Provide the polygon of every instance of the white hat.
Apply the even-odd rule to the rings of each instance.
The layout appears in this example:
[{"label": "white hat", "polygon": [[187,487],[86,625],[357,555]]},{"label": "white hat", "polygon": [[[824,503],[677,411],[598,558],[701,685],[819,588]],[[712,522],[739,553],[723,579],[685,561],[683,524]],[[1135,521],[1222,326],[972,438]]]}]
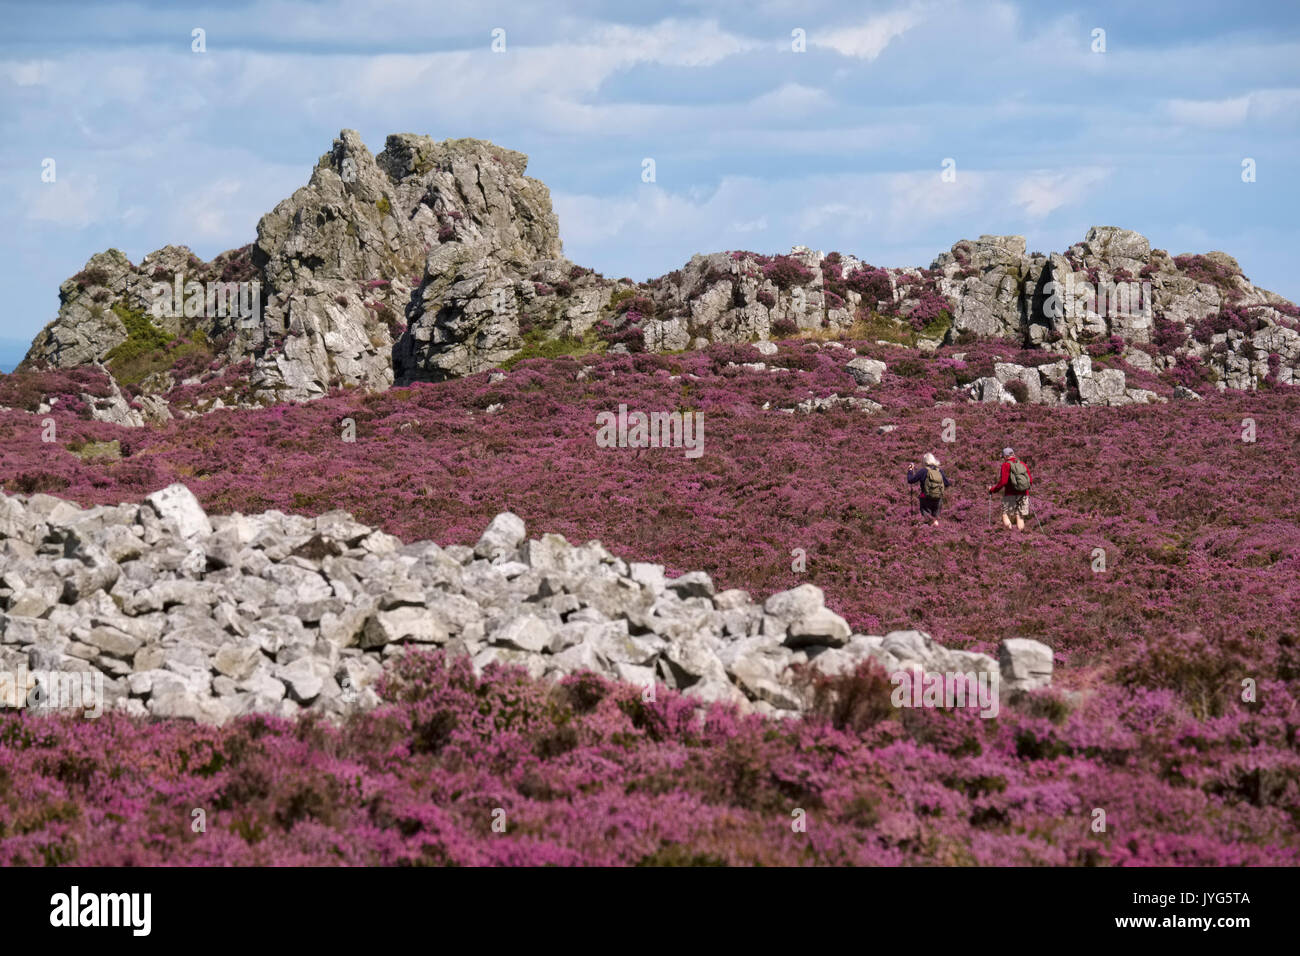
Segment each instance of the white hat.
[{"label": "white hat", "polygon": [[1005,447],[1003,450],[1003,457],[1005,458],[1014,457],[1014,450],[1010,447]]}]

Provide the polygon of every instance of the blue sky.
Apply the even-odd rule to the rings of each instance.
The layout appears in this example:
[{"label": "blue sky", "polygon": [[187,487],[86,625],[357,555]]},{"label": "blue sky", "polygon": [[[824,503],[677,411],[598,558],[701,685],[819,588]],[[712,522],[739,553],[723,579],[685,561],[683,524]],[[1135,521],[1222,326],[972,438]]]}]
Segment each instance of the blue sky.
[{"label": "blue sky", "polygon": [[[958,239],[988,233],[1025,234],[1031,250],[1063,250],[1095,223],[1138,229],[1171,253],[1227,250],[1257,284],[1300,300],[1296,261],[1300,124],[1300,4],[1177,2],[1028,3],[926,0],[892,3],[760,0],[642,5],[619,3],[238,2],[207,4],[42,1],[0,4],[0,216],[0,281],[5,301],[0,338],[27,341],[58,312],[57,286],[97,251],[116,246],[134,260],[167,243],[188,245],[203,259],[253,240],[258,218],[301,185],[341,128],[357,128],[374,153],[390,131],[485,138],[530,155],[529,173],[550,185],[568,258],[612,276],[650,277],[678,267],[694,253],[731,249],[783,252],[796,243],[854,253],[879,266],[924,265]],[[194,28],[206,30],[206,53],[191,52]],[[1242,160],[1255,159],[1257,181],[1242,183]],[[505,29],[505,53],[490,50],[493,29]],[[642,182],[642,160],[655,159],[656,182]],[[56,160],[56,182],[41,182],[45,158]],[[956,181],[940,180],[945,158],[956,161]],[[1094,29],[1105,30],[1105,53],[1092,51]],[[806,51],[791,50],[796,28],[806,35]]]}]

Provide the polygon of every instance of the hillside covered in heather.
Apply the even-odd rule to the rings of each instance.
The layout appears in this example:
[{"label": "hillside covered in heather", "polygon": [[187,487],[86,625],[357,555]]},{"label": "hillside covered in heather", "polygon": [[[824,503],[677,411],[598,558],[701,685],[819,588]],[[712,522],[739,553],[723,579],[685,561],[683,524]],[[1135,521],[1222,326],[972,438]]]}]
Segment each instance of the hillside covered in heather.
[{"label": "hillside covered in heather", "polygon": [[[502,507],[575,542],[597,539],[613,552],[750,591],[756,599],[811,582],[856,632],[921,628],[947,647],[991,654],[1006,636],[1035,638],[1054,651],[1052,687],[1009,698],[994,720],[963,711],[901,711],[889,705],[889,682],[872,668],[824,683],[810,712],[795,718],[744,717],[716,702],[702,726],[688,716],[701,703],[662,687],[657,703],[641,703],[637,686],[568,681],[565,691],[516,672],[405,668],[386,705],[333,729],[303,718],[247,717],[218,728],[110,716],[44,732],[23,715],[6,714],[0,753],[0,846],[10,862],[710,863],[1293,864],[1300,777],[1292,703],[1299,692],[1300,499],[1292,481],[1261,486],[1261,475],[1286,474],[1300,444],[1300,400],[1291,386],[1178,400],[1168,385],[1098,348],[1094,374],[1114,367],[1150,387],[1152,402],[1111,407],[952,401],[953,389],[1052,357],[997,340],[925,353],[862,341],[787,340],[772,353],[733,344],[680,353],[523,360],[508,370],[369,393],[344,388],[314,402],[221,412],[139,428],[94,421],[78,394],[90,373],[70,371],[49,413],[0,412],[0,480],[10,494],[50,493],[85,504],[136,501],[175,481],[185,482],[213,515],[274,509],[310,517],[340,507],[400,538],[470,546]],[[598,448],[596,415],[620,405],[702,412],[705,450]],[[1017,447],[1035,473],[1034,521],[1023,535],[991,524],[985,492],[1003,444]],[[941,527],[920,526],[901,473],[925,449],[935,450],[954,483]],[[214,840],[190,835],[180,806],[211,805]],[[860,360],[885,366],[874,385],[862,386],[849,367]],[[516,824],[503,836],[490,828],[495,807]],[[792,810],[809,813],[808,835],[790,832]],[[1105,833],[1090,829],[1096,807],[1109,814]],[[44,418],[55,420],[57,442],[41,441]]]},{"label": "hillside covered in heather", "polygon": [[[110,249],[60,287],[60,310],[14,374],[1,376],[0,649],[8,666],[92,661],[114,680],[122,706],[93,721],[0,711],[0,859],[7,864],[1296,864],[1300,778],[1295,701],[1300,694],[1300,403],[1296,306],[1252,284],[1226,253],[1171,256],[1126,229],[1099,226],[1062,254],[1027,253],[1022,237],[963,239],[923,269],[879,269],[847,253],[708,253],[649,283],[608,279],[564,259],[546,186],[525,176],[525,156],[481,141],[393,135],[377,156],[345,130],[302,188],[261,219],[256,242],[204,263],[172,245],[135,264]],[[888,676],[869,660],[833,674],[803,668],[817,657],[920,631],[960,661],[992,660],[1010,638],[1045,644],[1051,684],[1009,688],[998,716],[892,705]],[[714,642],[685,652],[633,608],[612,642],[554,637],[610,622],[591,611],[615,588],[656,595],[655,615],[727,621]],[[700,447],[610,447],[598,439],[601,417],[623,408],[696,417]],[[1009,444],[1033,470],[1032,515],[1024,533],[1003,528],[986,491]],[[952,481],[938,527],[921,523],[904,472],[931,451]],[[194,494],[193,535],[140,504],[178,483]],[[504,519],[581,542],[483,546]],[[1098,309],[1098,288],[1149,284],[1149,308]],[[361,682],[368,708],[317,707],[346,678]],[[492,647],[501,602],[538,613]],[[814,592],[817,606],[769,634],[772,610]],[[781,664],[780,680],[739,666],[731,642]],[[1095,295],[1059,313],[1052,298],[1068,280]],[[179,315],[150,313],[159,286],[181,291]],[[636,681],[655,659],[659,693],[647,701]],[[456,627],[429,624],[433,606],[458,608]],[[213,288],[237,311],[213,315],[204,296]],[[206,835],[189,827],[194,806],[209,808]]]},{"label": "hillside covered in heather", "polygon": [[[1265,635],[1293,627],[1300,598],[1295,484],[1280,480],[1261,493],[1262,476],[1286,473],[1297,452],[1296,392],[1290,388],[1115,408],[936,402],[952,385],[1024,356],[1003,342],[888,361],[878,386],[857,386],[846,347],[800,341],[765,357],[749,346],[723,346],[675,355],[611,355],[585,364],[566,358],[528,360],[508,371],[366,394],[345,389],[317,402],[220,413],[137,430],[89,420],[73,389],[54,408],[58,442],[42,442],[41,420],[17,410],[0,414],[1,479],[9,492],[54,494],[86,504],[138,499],[176,480],[188,484],[209,511],[318,513],[338,507],[397,536],[470,544],[503,506],[572,540],[599,539],[611,548],[682,571],[704,568],[721,582],[763,592],[798,584],[790,552],[805,549],[809,575],[854,625],[872,628],[920,622],[944,637],[984,641],[1005,628],[1052,639],[1059,654],[1099,654],[1134,635],[1201,628]],[[703,455],[693,459],[674,449],[597,448],[596,415],[620,405],[700,411],[705,425]],[[1033,501],[1048,533],[1024,539],[991,535],[986,490],[1005,444],[1016,446],[1035,474]],[[902,472],[926,450],[935,450],[954,484],[941,528],[917,529]],[[864,354],[890,359],[903,349],[859,343]],[[1094,548],[1109,552],[1106,574],[1089,570]],[[941,441],[949,421],[955,441]]]}]

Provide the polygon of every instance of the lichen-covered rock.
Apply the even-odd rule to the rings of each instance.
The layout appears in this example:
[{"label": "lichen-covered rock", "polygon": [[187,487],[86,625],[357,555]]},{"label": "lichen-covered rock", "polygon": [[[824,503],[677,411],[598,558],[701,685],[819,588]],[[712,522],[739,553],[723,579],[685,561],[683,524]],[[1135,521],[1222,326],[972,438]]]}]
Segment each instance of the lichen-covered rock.
[{"label": "lichen-covered rock", "polygon": [[886,369],[886,362],[860,356],[852,360],[846,365],[846,369],[859,386],[869,386],[879,384]]}]

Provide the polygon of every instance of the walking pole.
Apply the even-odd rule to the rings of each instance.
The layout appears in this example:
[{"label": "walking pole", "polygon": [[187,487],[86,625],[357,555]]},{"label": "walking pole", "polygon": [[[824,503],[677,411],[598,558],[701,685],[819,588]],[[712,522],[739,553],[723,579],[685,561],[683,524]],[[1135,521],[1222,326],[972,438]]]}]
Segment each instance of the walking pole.
[{"label": "walking pole", "polygon": [[912,487],[909,483],[909,508],[912,513],[911,517],[914,525],[919,515],[919,496],[913,493]]},{"label": "walking pole", "polygon": [[[1036,506],[1033,505],[1031,500],[1031,512],[1036,522],[1041,535],[1043,531],[1041,523],[1041,519],[1039,519]],[[1027,494],[1027,500],[1028,498],[1028,492]]]}]

